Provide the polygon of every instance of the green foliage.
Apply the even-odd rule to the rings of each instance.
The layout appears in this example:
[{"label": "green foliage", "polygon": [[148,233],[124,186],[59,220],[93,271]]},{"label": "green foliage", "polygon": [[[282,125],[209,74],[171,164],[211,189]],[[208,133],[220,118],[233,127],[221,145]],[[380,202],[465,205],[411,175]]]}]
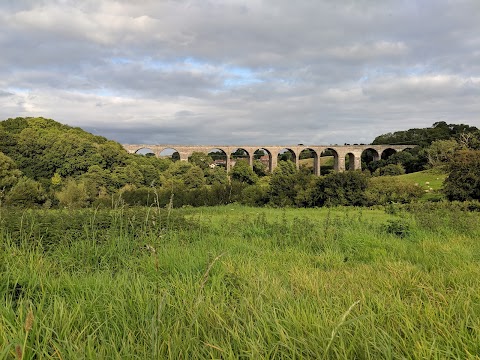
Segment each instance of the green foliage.
[{"label": "green foliage", "polygon": [[254,160],[253,163],[253,170],[257,176],[261,177],[266,176],[267,176],[269,172],[267,167],[262,161],[258,160]]},{"label": "green foliage", "polygon": [[362,172],[356,171],[347,171],[349,172],[332,173],[323,177],[319,177],[316,181],[310,193],[310,206],[328,206],[349,205],[358,206],[365,205],[366,201],[366,196],[365,191],[368,186],[368,176]]},{"label": "green foliage", "polygon": [[88,195],[85,186],[84,182],[76,182],[73,178],[68,178],[63,188],[55,194],[61,206],[66,208],[70,208],[74,209],[83,207],[87,205]]},{"label": "green foliage", "polygon": [[0,152],[0,200],[1,198],[1,193],[5,192],[11,189],[16,183],[21,176],[22,175],[21,171],[17,169],[15,162],[11,158]]},{"label": "green foliage", "polygon": [[269,201],[269,186],[259,185],[250,185],[242,190],[240,203],[250,206],[262,206],[266,205]]},{"label": "green foliage", "polygon": [[411,231],[411,227],[409,222],[402,219],[390,219],[384,226],[384,230],[387,234],[391,234],[401,238],[405,238],[409,235]]},{"label": "green foliage", "polygon": [[164,175],[168,177],[177,177],[182,176],[194,165],[190,163],[183,161],[178,161],[173,163],[169,166],[169,168],[165,171]]},{"label": "green foliage", "polygon": [[234,180],[251,185],[258,181],[258,177],[252,169],[249,164],[247,160],[237,160],[235,164],[231,170],[229,175],[231,176],[232,180]]},{"label": "green foliage", "polygon": [[224,167],[215,166],[214,168],[210,168],[205,171],[205,180],[207,185],[215,185],[217,184],[224,185],[228,184],[228,176],[226,171]]},{"label": "green foliage", "polygon": [[479,130],[475,127],[462,124],[447,124],[445,121],[434,123],[430,128],[411,129],[404,131],[399,131],[392,133],[383,134],[375,138],[372,144],[376,145],[385,144],[409,144],[418,145],[424,147],[429,145],[436,140],[447,140],[465,133],[473,133]]},{"label": "green foliage", "polygon": [[28,127],[28,118],[16,117],[18,118],[10,118],[0,123],[1,128],[6,132],[14,135],[19,133],[24,129]]},{"label": "green foliage", "polygon": [[195,165],[191,167],[190,167],[186,173],[182,176],[183,181],[187,188],[191,189],[198,188],[202,187],[205,184],[204,173],[203,171],[199,166]]},{"label": "green foliage", "polygon": [[133,206],[151,206],[157,204],[157,194],[155,189],[148,187],[134,188],[136,187],[128,187],[120,192],[121,198],[125,204]]},{"label": "green foliage", "polygon": [[56,172],[63,177],[81,176],[93,165],[98,165],[105,169],[124,165],[127,158],[127,153],[119,144],[101,137],[90,134],[80,129],[60,124],[50,119],[38,118],[18,118],[6,120],[0,123],[0,135],[5,141],[1,146],[5,151],[17,164],[19,168],[26,176],[50,185],[50,180]]},{"label": "green foliage", "polygon": [[369,181],[366,191],[366,203],[369,205],[385,205],[391,203],[409,203],[419,198],[424,194],[424,190],[420,186],[407,182],[395,177],[372,177]]},{"label": "green foliage", "polygon": [[428,160],[425,149],[418,147],[397,152],[386,159],[383,159],[375,161],[371,161],[368,156],[368,151],[364,152],[362,156],[362,169],[368,169],[371,173],[375,173],[375,171],[391,164],[400,165],[404,168],[406,173],[418,172],[424,170],[428,163]]},{"label": "green foliage", "polygon": [[107,141],[98,145],[97,151],[101,157],[101,161],[99,164],[102,168],[106,169],[110,169],[116,166],[121,166],[125,165],[126,161],[127,161],[128,155],[120,144],[113,141]]},{"label": "green foliage", "polygon": [[210,165],[214,162],[211,156],[201,152],[193,152],[191,156],[189,157],[188,161],[194,165],[198,166],[199,167],[203,170],[204,170],[208,169]]},{"label": "green foliage", "polygon": [[120,167],[115,168],[115,169],[112,173],[112,180],[115,185],[117,189],[129,184],[137,186],[141,186],[145,183],[144,180],[143,174],[135,163],[129,163],[128,165]]},{"label": "green foliage", "polygon": [[10,206],[15,207],[20,207],[24,208],[33,207],[37,207],[41,205],[45,202],[46,198],[46,193],[40,183],[24,176],[25,177],[20,178],[7,194],[5,203]]},{"label": "green foliage", "polygon": [[51,179],[51,182],[52,188],[56,189],[57,188],[61,185],[62,181],[62,180],[61,176],[57,173],[54,173],[54,174]]},{"label": "green foliage", "polygon": [[455,153],[454,158],[448,165],[449,174],[444,183],[444,192],[449,200],[458,200],[462,201],[469,200],[480,200],[480,150],[463,150]]},{"label": "green foliage", "polygon": [[459,143],[453,139],[448,140],[439,140],[435,141],[426,149],[426,153],[428,158],[429,166],[435,167],[445,165],[452,160],[454,155],[455,151],[459,149]]},{"label": "green foliage", "polygon": [[275,206],[290,206],[294,205],[297,193],[296,189],[297,171],[295,164],[290,161],[280,161],[272,173],[270,180],[270,189],[269,191],[270,203]]},{"label": "green foliage", "polygon": [[405,170],[402,165],[398,164],[389,164],[382,167],[376,169],[374,173],[375,176],[393,176],[405,174]]}]

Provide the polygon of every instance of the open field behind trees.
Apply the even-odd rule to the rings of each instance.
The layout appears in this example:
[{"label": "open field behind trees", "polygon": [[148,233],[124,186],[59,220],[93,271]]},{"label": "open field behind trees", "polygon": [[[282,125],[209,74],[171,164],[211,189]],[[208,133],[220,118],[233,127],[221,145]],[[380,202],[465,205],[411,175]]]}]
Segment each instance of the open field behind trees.
[{"label": "open field behind trees", "polygon": [[445,198],[445,197],[442,191],[443,187],[443,183],[447,176],[444,169],[434,168],[433,169],[425,170],[413,173],[406,174],[395,176],[395,178],[405,184],[413,184],[420,187],[423,191],[423,195],[421,196],[420,200],[425,201],[435,201],[440,200]]},{"label": "open field behind trees", "polygon": [[[15,359],[15,349],[24,351],[24,358],[59,359],[94,358],[185,359],[204,358],[421,359],[472,359],[480,357],[480,213],[462,211],[460,203],[412,204],[409,211],[390,205],[388,212],[364,208],[266,209],[233,206],[166,210],[154,208],[122,208],[114,210],[32,210],[24,212],[0,209],[0,327],[0,358]],[[25,322],[30,310],[33,318],[30,331],[26,331]]]}]

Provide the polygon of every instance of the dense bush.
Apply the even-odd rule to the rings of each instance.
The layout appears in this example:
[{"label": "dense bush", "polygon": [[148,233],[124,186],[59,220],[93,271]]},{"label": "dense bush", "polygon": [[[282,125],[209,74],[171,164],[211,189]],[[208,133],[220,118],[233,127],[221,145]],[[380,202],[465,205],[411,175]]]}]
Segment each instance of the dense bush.
[{"label": "dense bush", "polygon": [[422,188],[414,184],[406,183],[397,178],[391,177],[374,177],[370,179],[366,192],[366,203],[369,205],[382,205],[390,203],[408,203],[420,197],[423,193]]},{"label": "dense bush", "polygon": [[269,199],[271,204],[275,206],[291,206],[295,204],[296,191],[295,186],[297,183],[297,170],[295,164],[290,161],[280,161],[274,170],[270,179]]},{"label": "dense bush", "polygon": [[453,160],[449,163],[448,169],[449,171],[449,176],[445,179],[444,186],[444,192],[449,200],[458,200],[462,201],[469,200],[480,200],[480,150],[463,150],[456,153]]},{"label": "dense bush", "polygon": [[234,180],[245,183],[250,185],[256,183],[258,180],[258,176],[250,166],[247,160],[237,160],[230,172],[230,175],[233,181]]},{"label": "dense bush", "polygon": [[402,165],[398,164],[389,164],[379,168],[374,172],[374,175],[379,176],[393,176],[405,174],[405,170]]},{"label": "dense bush", "polygon": [[347,205],[360,206],[365,205],[367,201],[365,191],[368,186],[368,176],[362,172],[356,171],[347,171],[349,172],[337,173],[333,173],[323,177],[320,177],[316,180],[310,193],[310,206],[328,206]]},{"label": "dense bush", "polygon": [[9,206],[26,208],[31,207],[36,207],[40,206],[45,203],[47,199],[45,190],[40,183],[31,179],[26,177],[21,177],[18,181],[7,194],[5,202]]},{"label": "dense bush", "polygon": [[269,190],[269,186],[261,185],[251,185],[242,190],[240,203],[251,206],[263,206],[267,204],[269,200],[269,195],[268,197]]}]

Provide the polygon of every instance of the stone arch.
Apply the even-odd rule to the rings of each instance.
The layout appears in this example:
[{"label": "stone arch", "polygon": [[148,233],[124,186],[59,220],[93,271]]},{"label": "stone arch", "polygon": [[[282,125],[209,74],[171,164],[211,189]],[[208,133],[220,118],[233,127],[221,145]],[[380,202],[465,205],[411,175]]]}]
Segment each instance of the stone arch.
[{"label": "stone arch", "polygon": [[329,147],[330,148],[325,148],[320,155],[320,160],[321,168],[320,166],[321,174],[322,175],[324,175],[334,171],[338,171],[339,169],[339,156],[337,151],[333,148]]},{"label": "stone arch", "polygon": [[212,163],[216,166],[220,166],[225,167],[228,171],[230,167],[229,164],[229,159],[227,153],[224,149],[220,148],[212,148],[206,151],[206,154],[213,158],[214,163]]},{"label": "stone arch", "polygon": [[154,150],[148,147],[142,147],[138,149],[137,149],[134,153],[138,155],[148,156],[152,156],[153,157],[157,156],[157,154],[155,154]]},{"label": "stone arch", "polygon": [[382,151],[380,156],[382,160],[386,160],[391,156],[397,152],[398,151],[392,148],[387,148]]},{"label": "stone arch", "polygon": [[158,154],[159,158],[169,159],[173,161],[174,162],[180,160],[180,154],[178,150],[174,148],[168,147],[167,148],[163,148]]},{"label": "stone arch", "polygon": [[270,151],[268,149],[264,148],[257,148],[257,149],[253,151],[253,155],[252,156],[254,161],[257,160],[259,161],[265,165],[269,172],[273,171],[272,155]]},{"label": "stone arch", "polygon": [[251,167],[252,165],[252,158],[250,153],[245,149],[240,147],[240,148],[233,149],[230,153],[230,162],[231,166],[235,166],[236,161],[241,160],[247,160]]},{"label": "stone arch", "polygon": [[380,155],[376,149],[372,148],[367,148],[362,151],[361,156],[362,169],[367,169],[369,164],[374,161],[376,161],[380,160]]},{"label": "stone arch", "polygon": [[319,156],[318,154],[314,149],[310,148],[305,148],[300,151],[298,155],[298,159],[299,167],[304,166],[311,170],[311,174],[312,173],[316,175],[320,173],[319,165],[318,158],[319,160]]},{"label": "stone arch", "polygon": [[348,152],[345,156],[345,169],[350,171],[357,170],[355,164],[355,156],[352,152]]},{"label": "stone arch", "polygon": [[297,155],[294,150],[293,150],[290,148],[284,148],[277,152],[277,161],[284,161],[289,160],[297,164]]}]

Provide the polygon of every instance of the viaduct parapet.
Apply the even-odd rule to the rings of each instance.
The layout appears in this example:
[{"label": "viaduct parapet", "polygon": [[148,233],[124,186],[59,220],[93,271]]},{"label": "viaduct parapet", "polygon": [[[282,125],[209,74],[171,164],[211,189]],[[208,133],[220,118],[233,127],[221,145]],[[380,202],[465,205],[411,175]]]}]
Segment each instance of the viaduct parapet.
[{"label": "viaduct parapet", "polygon": [[304,151],[309,151],[314,160],[314,173],[320,176],[320,155],[326,150],[330,150],[334,157],[334,171],[345,171],[347,162],[349,170],[356,170],[361,169],[361,159],[362,153],[369,149],[374,161],[387,157],[393,153],[414,147],[415,145],[324,145],[314,145],[310,146],[304,145],[287,146],[281,145],[256,146],[248,145],[184,145],[162,144],[123,144],[123,147],[130,153],[136,153],[143,149],[151,150],[158,158],[164,150],[171,150],[179,153],[181,161],[188,161],[188,158],[195,152],[202,152],[207,154],[212,151],[219,150],[225,154],[227,172],[233,163],[232,154],[238,150],[243,150],[251,166],[253,166],[254,153],[258,150],[263,150],[268,157],[269,169],[271,172],[277,167],[278,161],[278,155],[286,151],[290,152],[295,163],[298,169],[300,154]]}]

